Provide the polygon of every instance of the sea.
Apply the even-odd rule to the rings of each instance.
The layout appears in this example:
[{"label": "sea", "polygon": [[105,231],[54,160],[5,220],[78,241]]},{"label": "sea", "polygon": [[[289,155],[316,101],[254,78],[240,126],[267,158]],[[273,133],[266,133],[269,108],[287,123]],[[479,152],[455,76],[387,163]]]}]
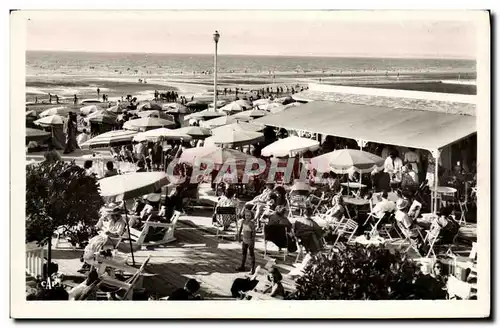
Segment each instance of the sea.
[{"label": "sea", "polygon": [[[441,59],[391,58],[361,58],[315,57],[267,56],[228,55],[220,54],[218,58],[218,72],[222,74],[293,75],[302,74],[335,75],[358,74],[386,74],[390,73],[407,74],[445,74],[462,74],[462,78],[475,78],[476,64],[475,60]],[[80,52],[26,51],[26,70],[27,76],[61,75],[97,76],[153,75],[190,75],[209,74],[213,71],[214,60],[213,55],[197,54],[161,54],[139,53],[102,53]]]}]

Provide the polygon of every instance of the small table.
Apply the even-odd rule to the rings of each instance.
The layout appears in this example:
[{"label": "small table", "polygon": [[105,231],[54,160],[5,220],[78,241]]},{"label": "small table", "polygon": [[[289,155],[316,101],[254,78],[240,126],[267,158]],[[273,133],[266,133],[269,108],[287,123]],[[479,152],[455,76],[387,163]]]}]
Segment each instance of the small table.
[{"label": "small table", "polygon": [[[348,196],[344,196],[343,199],[344,202],[348,204],[354,205],[355,207],[356,216],[359,216],[359,211],[358,207],[367,205],[371,202],[370,201],[365,199],[356,197]],[[351,217],[348,210],[346,211],[349,217],[350,219]]]},{"label": "small table", "polygon": [[366,185],[356,182],[344,182],[346,183],[341,183],[341,185],[350,188],[355,188],[353,189],[362,188],[368,187]]},{"label": "small table", "polygon": [[439,199],[439,206],[436,206],[437,209],[439,209],[441,205],[442,200],[441,197],[443,195],[455,195],[455,194],[457,191],[457,189],[452,187],[444,186],[439,186],[436,188],[431,188],[431,190],[436,192],[437,193],[436,198],[436,204]]}]

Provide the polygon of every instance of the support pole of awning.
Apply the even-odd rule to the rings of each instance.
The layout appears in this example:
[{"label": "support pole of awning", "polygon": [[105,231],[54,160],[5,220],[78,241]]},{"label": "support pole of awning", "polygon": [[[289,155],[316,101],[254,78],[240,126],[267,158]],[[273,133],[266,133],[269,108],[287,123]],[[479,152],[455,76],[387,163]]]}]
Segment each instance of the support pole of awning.
[{"label": "support pole of awning", "polygon": [[435,164],[434,179],[434,186],[433,186],[431,203],[432,207],[432,211],[435,215],[437,212],[437,192],[438,186],[439,160],[441,152],[441,150],[439,149],[430,150],[430,151],[434,159]]},{"label": "support pole of awning", "polygon": [[[359,146],[361,151],[363,151],[363,149],[366,145],[368,142],[364,140],[361,139],[357,139],[356,141],[358,145]],[[360,173],[360,176],[359,183],[362,184],[362,173]],[[361,191],[361,188],[360,189]]]}]

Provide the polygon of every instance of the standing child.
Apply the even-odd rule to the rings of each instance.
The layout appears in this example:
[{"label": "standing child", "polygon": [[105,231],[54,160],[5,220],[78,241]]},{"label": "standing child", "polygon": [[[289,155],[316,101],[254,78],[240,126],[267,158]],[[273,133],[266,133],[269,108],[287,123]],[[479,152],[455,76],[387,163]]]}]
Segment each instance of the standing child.
[{"label": "standing child", "polygon": [[247,252],[250,251],[251,263],[251,274],[255,274],[255,254],[254,250],[255,246],[255,238],[256,234],[255,225],[253,218],[253,213],[249,210],[244,211],[244,218],[240,228],[239,229],[237,237],[237,240],[242,242],[242,262],[241,266],[237,270],[238,272],[242,272],[246,271],[245,265],[246,263]]}]

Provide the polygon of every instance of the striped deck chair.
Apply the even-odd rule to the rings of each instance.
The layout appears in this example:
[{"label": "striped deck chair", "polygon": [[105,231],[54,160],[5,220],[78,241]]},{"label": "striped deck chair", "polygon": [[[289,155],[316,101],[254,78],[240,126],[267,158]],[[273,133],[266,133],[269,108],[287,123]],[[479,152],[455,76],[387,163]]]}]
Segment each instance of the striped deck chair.
[{"label": "striped deck chair", "polygon": [[236,241],[238,230],[238,226],[237,207],[216,207],[215,212],[215,222],[218,226],[215,227],[217,228],[216,235],[217,238],[227,236],[227,232],[233,223],[234,223],[236,227],[233,237]]}]

